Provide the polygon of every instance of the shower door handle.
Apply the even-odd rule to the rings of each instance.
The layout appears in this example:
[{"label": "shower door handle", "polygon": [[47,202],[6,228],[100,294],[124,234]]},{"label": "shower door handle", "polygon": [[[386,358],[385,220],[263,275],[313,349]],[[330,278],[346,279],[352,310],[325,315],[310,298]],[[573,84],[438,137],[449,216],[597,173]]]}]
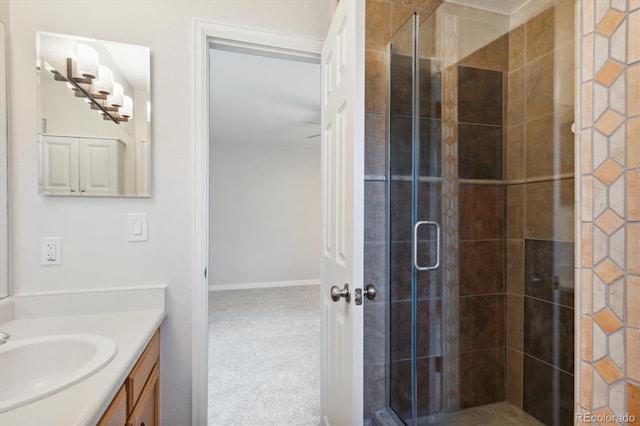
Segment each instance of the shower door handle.
[{"label": "shower door handle", "polygon": [[[421,271],[432,270],[437,269],[440,265],[440,260],[441,248],[440,237],[441,231],[440,226],[437,222],[433,221],[419,221],[414,225],[413,240],[413,262],[416,269]],[[436,229],[436,260],[434,264],[429,266],[420,266],[418,263],[418,228],[423,225],[434,226]]]}]

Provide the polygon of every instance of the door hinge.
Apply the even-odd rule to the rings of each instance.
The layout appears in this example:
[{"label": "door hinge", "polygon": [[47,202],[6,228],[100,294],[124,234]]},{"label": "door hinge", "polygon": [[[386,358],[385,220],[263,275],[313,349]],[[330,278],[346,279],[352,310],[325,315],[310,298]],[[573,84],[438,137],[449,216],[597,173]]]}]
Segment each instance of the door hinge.
[{"label": "door hinge", "polygon": [[207,278],[207,269],[205,266],[204,273],[204,278]]}]

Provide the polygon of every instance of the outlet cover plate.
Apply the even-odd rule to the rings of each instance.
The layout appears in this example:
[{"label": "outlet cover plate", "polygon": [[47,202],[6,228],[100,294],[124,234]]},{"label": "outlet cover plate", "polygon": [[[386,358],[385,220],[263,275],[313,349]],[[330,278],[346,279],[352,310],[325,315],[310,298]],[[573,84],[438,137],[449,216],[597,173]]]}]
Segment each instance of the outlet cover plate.
[{"label": "outlet cover plate", "polygon": [[62,264],[62,246],[61,237],[46,237],[41,239],[41,264],[46,266],[53,265],[58,265]]}]

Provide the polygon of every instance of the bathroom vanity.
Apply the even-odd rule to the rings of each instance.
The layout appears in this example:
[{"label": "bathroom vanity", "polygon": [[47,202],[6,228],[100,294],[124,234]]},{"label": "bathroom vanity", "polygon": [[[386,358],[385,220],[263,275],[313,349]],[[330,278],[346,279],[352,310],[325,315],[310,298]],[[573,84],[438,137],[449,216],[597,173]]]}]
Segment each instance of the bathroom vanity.
[{"label": "bathroom vanity", "polygon": [[158,401],[160,357],[160,331],[158,330],[154,335],[150,342],[123,384],[118,391],[115,397],[98,423],[98,426],[115,425],[153,426],[158,424]]},{"label": "bathroom vanity", "polygon": [[[158,399],[160,368],[160,327],[165,317],[165,285],[157,286],[50,293],[11,296],[0,301],[0,331],[12,334],[8,342],[0,347],[0,359],[5,364],[12,362],[19,373],[4,375],[0,391],[0,425],[121,425],[152,426],[158,423]],[[49,376],[61,376],[62,380],[76,369],[67,367],[82,350],[82,344],[62,342],[62,348],[70,344],[76,345],[72,351],[57,350],[55,345],[43,346],[51,341],[63,341],[65,337],[90,340],[91,336],[110,342],[107,361],[83,378],[41,397],[8,405],[6,400],[15,399],[16,389],[25,394],[33,391],[20,383],[14,386],[11,382],[21,382],[24,374],[48,376],[46,382],[54,382]],[[35,363],[29,356],[11,358],[5,348],[29,341],[41,346],[42,350],[31,350],[25,353],[45,352]]]}]

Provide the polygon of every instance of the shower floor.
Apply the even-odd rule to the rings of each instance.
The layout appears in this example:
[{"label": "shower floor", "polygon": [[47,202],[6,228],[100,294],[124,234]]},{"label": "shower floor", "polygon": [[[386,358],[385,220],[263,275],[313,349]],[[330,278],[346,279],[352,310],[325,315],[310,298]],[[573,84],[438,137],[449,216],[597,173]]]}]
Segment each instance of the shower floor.
[{"label": "shower floor", "polygon": [[[543,424],[523,411],[506,402],[491,404],[458,411],[431,416],[419,419],[418,425],[444,426],[539,426]],[[390,415],[384,411],[376,413],[376,417],[371,424],[374,426],[398,426],[403,425],[395,420],[395,416]]]},{"label": "shower floor", "polygon": [[501,402],[482,406],[476,407],[455,412],[441,414],[437,416],[435,422],[429,424],[440,426],[495,426],[493,425],[535,426],[544,425],[533,417],[514,406],[506,402]]}]

